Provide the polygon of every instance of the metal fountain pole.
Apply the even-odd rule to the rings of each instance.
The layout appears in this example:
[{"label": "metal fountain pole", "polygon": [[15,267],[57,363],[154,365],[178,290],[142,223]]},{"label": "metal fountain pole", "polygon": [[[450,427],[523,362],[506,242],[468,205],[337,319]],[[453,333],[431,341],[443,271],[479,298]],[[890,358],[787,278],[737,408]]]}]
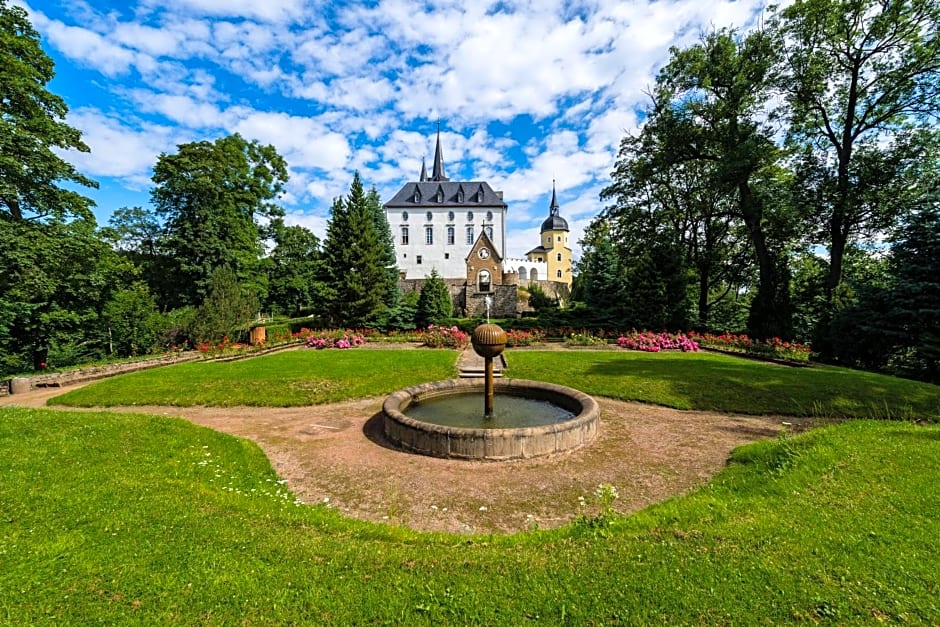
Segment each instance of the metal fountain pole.
[{"label": "metal fountain pole", "polygon": [[477,326],[471,337],[471,342],[475,352],[484,358],[485,367],[484,372],[484,418],[493,418],[494,396],[494,382],[493,359],[502,353],[506,343],[506,332],[496,324],[485,323]]}]

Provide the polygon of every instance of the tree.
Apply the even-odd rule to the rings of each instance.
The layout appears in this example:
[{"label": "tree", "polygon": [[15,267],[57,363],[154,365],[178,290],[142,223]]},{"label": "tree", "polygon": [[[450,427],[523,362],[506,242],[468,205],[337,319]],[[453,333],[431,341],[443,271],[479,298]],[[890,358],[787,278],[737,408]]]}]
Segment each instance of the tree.
[{"label": "tree", "polygon": [[210,278],[209,293],[207,297],[199,308],[192,331],[193,335],[197,341],[215,342],[227,337],[232,340],[239,338],[247,330],[247,325],[258,310],[258,301],[254,292],[240,285],[235,272],[227,266],[220,266],[214,270]]},{"label": "tree", "polygon": [[376,227],[375,217],[365,193],[359,173],[355,172],[347,198],[334,199],[323,248],[323,278],[326,285],[325,293],[327,318],[331,324],[350,326],[381,326],[388,317],[389,273],[386,267],[387,258],[382,236]]},{"label": "tree", "polygon": [[89,149],[81,140],[81,133],[64,122],[68,109],[63,99],[47,90],[46,86],[54,76],[54,63],[42,49],[39,35],[33,28],[24,9],[17,6],[7,6],[7,0],[0,0],[0,218],[16,220],[49,218],[60,221],[70,216],[87,219],[92,217],[90,209],[95,203],[72,189],[61,187],[60,183],[96,188],[98,184],[81,174],[70,164],[59,156],[55,151],[75,150],[88,153]]},{"label": "tree", "polygon": [[165,309],[173,303],[179,302],[176,296],[178,287],[173,279],[174,260],[168,255],[164,248],[164,228],[153,210],[139,207],[123,207],[116,210],[109,219],[109,226],[101,230],[103,237],[110,242],[115,249],[139,269],[140,276],[156,299],[159,308]]},{"label": "tree", "polygon": [[601,198],[615,200],[603,213],[616,225],[617,245],[627,259],[635,259],[647,253],[647,243],[652,237],[664,244],[668,239],[683,258],[683,266],[693,272],[697,291],[697,326],[708,329],[712,307],[726,298],[741,284],[750,261],[747,254],[747,236],[734,209],[734,197],[715,183],[718,165],[704,160],[673,162],[660,147],[668,140],[656,134],[670,127],[663,125],[646,125],[637,137],[624,137],[612,177],[614,182],[602,191]]},{"label": "tree", "polygon": [[401,296],[401,291],[399,287],[399,273],[396,256],[394,239],[378,192],[374,187],[369,190],[366,200],[374,221],[378,235],[381,252],[380,257],[386,271],[385,286],[386,294],[385,303],[390,313],[398,307]]},{"label": "tree", "polygon": [[101,318],[104,333],[108,343],[108,353],[123,356],[130,356],[149,353],[155,346],[160,333],[161,321],[154,297],[150,293],[146,285],[142,283],[137,283],[127,288],[116,292],[104,307]]},{"label": "tree", "polygon": [[151,198],[158,215],[163,217],[165,228],[164,250],[176,263],[169,272],[177,289],[177,300],[169,305],[199,305],[208,294],[210,278],[217,267],[229,266],[241,284],[261,297],[266,289],[265,277],[260,265],[264,233],[258,223],[259,218],[273,219],[283,215],[283,210],[272,201],[280,194],[288,178],[286,163],[273,147],[246,140],[236,133],[213,142],[205,141],[179,145],[177,154],[161,154],[154,168]]},{"label": "tree", "polygon": [[761,120],[774,83],[778,44],[771,32],[755,31],[742,38],[734,30],[724,29],[706,35],[701,43],[683,50],[673,49],[671,59],[658,76],[647,126],[660,139],[658,147],[661,157],[671,164],[703,161],[715,165],[712,176],[715,189],[734,195],[736,215],[743,221],[758,270],[758,283],[749,318],[749,330],[755,337],[788,336],[790,331],[790,315],[782,243],[767,239],[767,196],[762,190],[764,181],[771,179],[780,153],[772,138],[772,130]]},{"label": "tree", "polygon": [[114,291],[120,290],[133,275],[133,267],[119,256],[99,235],[92,221],[76,219],[69,222],[0,221],[0,309],[7,317],[4,321],[5,332],[0,332],[0,353],[7,355],[3,360],[13,370],[41,369],[43,365],[64,366],[102,355],[105,346],[99,333],[98,317]]},{"label": "tree", "polygon": [[609,224],[604,218],[597,218],[589,225],[582,241],[582,257],[578,265],[578,281],[575,296],[596,313],[600,315],[617,315],[623,311],[623,283],[619,259],[611,241]]},{"label": "tree", "polygon": [[556,310],[559,308],[559,303],[557,298],[549,297],[538,283],[533,282],[527,287],[529,295],[528,300],[528,305],[537,313],[545,311]]},{"label": "tree", "polygon": [[940,383],[940,184],[933,193],[899,228],[892,237],[893,244],[889,264],[893,284],[888,299],[891,305],[887,318],[896,340],[897,367],[900,372],[935,383]]},{"label": "tree", "polygon": [[415,320],[418,328],[424,328],[432,324],[437,324],[452,316],[453,310],[453,305],[449,290],[445,282],[433,268],[431,274],[427,276],[421,288],[418,300]]},{"label": "tree", "polygon": [[778,13],[775,24],[783,34],[785,70],[779,84],[786,94],[790,141],[804,146],[804,150],[815,154],[819,173],[816,220],[824,225],[829,261],[826,290],[830,300],[842,280],[845,251],[851,240],[868,230],[885,228],[883,207],[866,202],[866,188],[878,171],[876,164],[897,148],[893,140],[902,130],[929,125],[931,117],[936,117],[940,88],[940,7],[935,0],[798,0]]},{"label": "tree", "polygon": [[268,307],[291,316],[296,316],[306,313],[322,314],[323,285],[320,279],[322,265],[319,240],[313,232],[300,225],[286,226],[280,218],[272,223],[272,232],[275,245],[268,258]]}]

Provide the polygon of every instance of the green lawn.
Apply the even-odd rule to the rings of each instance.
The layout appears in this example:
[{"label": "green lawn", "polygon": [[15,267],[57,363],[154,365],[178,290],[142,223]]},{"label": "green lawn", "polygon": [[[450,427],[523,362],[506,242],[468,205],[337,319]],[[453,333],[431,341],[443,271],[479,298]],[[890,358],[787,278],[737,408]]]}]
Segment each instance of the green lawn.
[{"label": "green lawn", "polygon": [[[649,354],[614,351],[509,351],[510,375],[559,382],[594,394],[681,407],[774,414],[880,416],[894,421],[857,420],[736,449],[725,470],[700,490],[625,517],[583,519],[562,529],[503,536],[461,536],[423,533],[349,519],[324,505],[303,506],[285,489],[257,445],[173,418],[122,414],[0,408],[0,624],[428,624],[771,624],[801,622],[817,624],[940,623],[940,489],[940,425],[912,425],[910,418],[938,420],[938,387],[834,368],[795,369],[711,354]],[[58,398],[57,402],[90,405],[158,404],[297,405],[376,395],[418,382],[454,376],[454,351],[295,351],[239,362],[186,364],[108,379]]]},{"label": "green lawn", "polygon": [[806,368],[784,366],[713,353],[648,353],[628,351],[538,351],[509,349],[506,354],[509,367],[506,376],[547,381],[574,387],[590,394],[651,403],[683,409],[713,410],[751,414],[772,414],[848,418],[883,418],[940,421],[940,386],[866,372],[825,366]]},{"label": "green lawn", "polygon": [[625,518],[583,521],[562,529],[497,537],[469,537],[427,534],[351,520],[324,506],[296,506],[256,445],[175,419],[132,415],[9,408],[0,410],[0,624],[51,624],[486,624],[776,624],[786,622],[856,624],[940,622],[940,489],[940,426],[917,426],[901,422],[857,421],[738,449],[725,470],[703,489]]},{"label": "green lawn", "polygon": [[[649,353],[605,350],[537,351],[507,351],[507,376],[548,381],[571,386],[593,395],[652,403],[682,409],[712,410],[754,414],[940,420],[940,387],[871,373],[831,367],[795,368],[711,353]],[[415,384],[455,376],[456,352],[447,350],[297,350],[236,362],[196,362],[114,377],[56,397],[49,403],[91,407],[132,405],[293,406],[320,404],[383,394]]]},{"label": "green lawn", "polygon": [[49,403],[89,407],[137,405],[210,406],[235,406],[239,405],[281,407],[321,404],[390,393],[395,390],[431,380],[456,377],[455,363],[459,353],[451,350],[374,350],[370,349],[332,350],[299,349],[251,359],[227,362],[197,362],[138,372],[103,380],[52,399]]}]

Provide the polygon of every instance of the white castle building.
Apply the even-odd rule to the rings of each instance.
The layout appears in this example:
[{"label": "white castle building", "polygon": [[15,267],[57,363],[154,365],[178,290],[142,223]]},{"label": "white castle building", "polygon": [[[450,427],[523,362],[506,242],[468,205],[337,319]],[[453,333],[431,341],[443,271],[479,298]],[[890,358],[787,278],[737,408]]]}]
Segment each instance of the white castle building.
[{"label": "white castle building", "polygon": [[397,263],[405,289],[419,289],[420,283],[434,271],[448,283],[456,306],[466,315],[478,314],[487,295],[496,305],[495,315],[514,315],[518,313],[517,290],[537,281],[547,293],[557,294],[570,288],[572,276],[567,222],[559,215],[554,190],[548,219],[542,225],[539,245],[522,258],[506,258],[506,219],[508,208],[501,191],[496,191],[485,181],[452,181],[445,175],[439,130],[430,177],[423,161],[418,181],[408,182],[384,205],[388,222],[395,240]]}]

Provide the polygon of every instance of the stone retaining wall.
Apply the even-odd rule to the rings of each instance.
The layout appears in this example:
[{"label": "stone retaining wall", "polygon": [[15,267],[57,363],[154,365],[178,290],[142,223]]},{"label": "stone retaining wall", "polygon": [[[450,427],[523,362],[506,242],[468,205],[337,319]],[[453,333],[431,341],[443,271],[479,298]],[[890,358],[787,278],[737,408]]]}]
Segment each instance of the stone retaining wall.
[{"label": "stone retaining wall", "polygon": [[100,379],[120,374],[201,359],[203,357],[196,353],[173,355],[138,361],[81,368],[67,371],[24,377],[18,377],[0,382],[0,395],[24,393],[37,388],[60,387],[82,382]]}]

